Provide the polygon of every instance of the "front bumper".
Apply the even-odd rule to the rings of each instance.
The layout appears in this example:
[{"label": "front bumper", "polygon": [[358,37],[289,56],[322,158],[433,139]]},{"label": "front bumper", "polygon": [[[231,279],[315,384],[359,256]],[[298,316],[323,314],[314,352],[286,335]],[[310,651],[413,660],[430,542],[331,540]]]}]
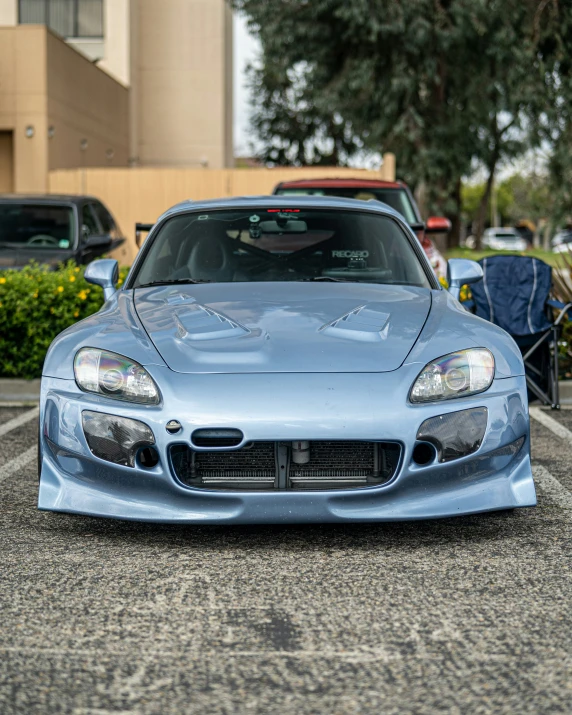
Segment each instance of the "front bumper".
[{"label": "front bumper", "polygon": [[[485,394],[428,405],[411,406],[405,399],[411,375],[397,379],[397,373],[365,374],[180,375],[156,367],[153,375],[163,391],[163,405],[156,407],[135,406],[80,392],[73,381],[48,378],[42,380],[41,419],[42,472],[38,503],[39,509],[132,520],[181,523],[291,523],[385,521],[435,518],[536,505],[529,453],[529,427],[524,376],[497,380]],[[174,477],[166,457],[169,445],[187,439],[196,427],[240,428],[248,440],[343,440],[394,441],[402,443],[402,462],[393,480],[381,486],[331,491],[222,492],[185,487]],[[154,468],[124,467],[93,457],[82,430],[81,411],[97,410],[143,421],[154,431],[160,461]],[[482,445],[475,454],[444,464],[434,463],[421,467],[411,461],[419,425],[429,417],[482,405],[488,408],[488,426]],[[166,432],[165,424],[174,418],[182,422],[183,432],[173,437]],[[523,445],[515,455],[507,447],[523,436]]]}]

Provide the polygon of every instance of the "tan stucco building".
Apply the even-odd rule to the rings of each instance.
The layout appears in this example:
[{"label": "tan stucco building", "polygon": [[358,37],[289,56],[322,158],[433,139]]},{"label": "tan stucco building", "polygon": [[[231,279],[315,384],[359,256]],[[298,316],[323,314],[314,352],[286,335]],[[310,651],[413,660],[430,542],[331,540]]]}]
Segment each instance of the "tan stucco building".
[{"label": "tan stucco building", "polygon": [[0,191],[47,191],[47,171],[62,168],[104,166],[175,166],[221,168],[232,166],[232,15],[225,0],[66,0],[0,0]]}]

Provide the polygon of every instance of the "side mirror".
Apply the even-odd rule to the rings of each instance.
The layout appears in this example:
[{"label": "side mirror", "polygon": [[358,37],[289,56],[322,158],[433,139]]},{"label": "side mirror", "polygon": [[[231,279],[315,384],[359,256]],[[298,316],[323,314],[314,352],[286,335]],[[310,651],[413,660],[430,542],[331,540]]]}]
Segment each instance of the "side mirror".
[{"label": "side mirror", "polygon": [[449,291],[454,298],[459,299],[461,287],[466,284],[473,284],[483,279],[483,272],[481,267],[477,262],[466,259],[449,259],[447,269],[447,279],[449,286]]},{"label": "side mirror", "polygon": [[94,235],[92,234],[87,237],[84,242],[84,247],[88,249],[109,247],[112,243],[112,239],[110,235]]},{"label": "side mirror", "polygon": [[116,286],[119,276],[118,261],[113,259],[103,259],[88,264],[85,270],[84,277],[87,282],[102,287],[104,292],[104,300],[108,300],[116,293]]},{"label": "side mirror", "polygon": [[452,226],[450,220],[444,217],[431,217],[427,219],[425,229],[426,233],[447,233],[451,230]]}]

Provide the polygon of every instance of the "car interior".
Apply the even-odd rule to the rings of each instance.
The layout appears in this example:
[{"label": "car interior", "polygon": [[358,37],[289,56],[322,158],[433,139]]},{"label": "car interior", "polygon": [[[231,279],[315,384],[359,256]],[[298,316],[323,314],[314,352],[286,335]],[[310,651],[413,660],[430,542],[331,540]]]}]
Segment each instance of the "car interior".
[{"label": "car interior", "polygon": [[168,219],[153,239],[135,279],[135,287],[159,282],[210,281],[216,282],[326,280],[342,280],[430,286],[427,276],[409,240],[397,222],[388,217],[362,212],[303,210],[263,210],[257,211],[226,212],[218,211],[207,214],[188,214]]},{"label": "car interior", "polygon": [[73,245],[73,217],[72,208],[67,206],[37,205],[11,203],[4,205],[0,204],[0,244],[17,244],[22,247],[31,248],[39,247],[46,248],[67,249]]}]

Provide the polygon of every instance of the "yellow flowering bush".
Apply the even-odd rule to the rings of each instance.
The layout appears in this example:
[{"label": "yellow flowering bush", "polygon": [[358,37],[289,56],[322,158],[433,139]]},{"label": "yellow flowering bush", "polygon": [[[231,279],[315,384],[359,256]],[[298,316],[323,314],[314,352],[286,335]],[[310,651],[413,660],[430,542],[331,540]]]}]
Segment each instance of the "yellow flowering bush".
[{"label": "yellow flowering bush", "polygon": [[461,287],[460,294],[460,298],[459,298],[461,302],[465,302],[472,299],[472,294],[470,288],[470,286],[465,284]]},{"label": "yellow flowering bush", "polygon": [[[70,263],[55,271],[39,265],[31,263],[20,271],[6,270],[0,274],[0,377],[13,377],[30,378],[39,377],[48,347],[57,334],[77,321],[87,317],[97,311],[103,303],[103,293],[101,288],[87,283],[83,276],[84,268]],[[125,279],[128,269],[124,268],[120,270],[121,282]]]},{"label": "yellow flowering bush", "polygon": [[[460,302],[465,302],[472,299],[472,294],[469,285],[466,284],[461,287],[460,294],[459,298]],[[445,289],[448,289],[448,283],[445,277],[441,276],[440,275],[439,280],[440,285]]]}]

